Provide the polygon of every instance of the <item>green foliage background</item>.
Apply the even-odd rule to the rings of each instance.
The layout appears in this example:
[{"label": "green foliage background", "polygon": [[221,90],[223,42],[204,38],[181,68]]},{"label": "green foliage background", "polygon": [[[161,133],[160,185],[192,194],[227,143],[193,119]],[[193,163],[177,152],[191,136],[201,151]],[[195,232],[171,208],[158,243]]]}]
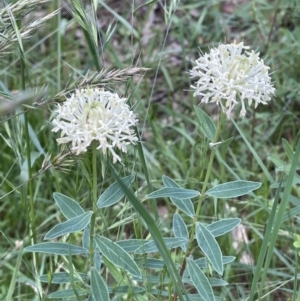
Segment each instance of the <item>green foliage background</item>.
[{"label": "green foliage background", "polygon": [[[218,241],[226,254],[237,256],[237,260],[226,267],[224,280],[229,283],[226,290],[228,300],[243,300],[248,296],[253,278],[253,268],[259,256],[263,237],[280,177],[292,161],[292,153],[299,138],[300,110],[300,5],[297,0],[283,1],[242,0],[238,1],[98,1],[97,14],[91,14],[92,1],[82,1],[88,21],[97,28],[100,69],[150,68],[123,81],[116,80],[106,86],[128,96],[131,104],[139,119],[139,128],[151,184],[155,190],[162,187],[161,175],[167,175],[183,187],[199,190],[204,180],[209,152],[207,139],[201,133],[193,107],[201,102],[192,96],[188,73],[199,54],[220,43],[240,41],[258,51],[269,65],[277,94],[270,104],[248,112],[248,117],[241,120],[236,113],[235,124],[223,119],[222,140],[235,136],[235,140],[226,148],[218,150],[210,181],[211,185],[239,179],[262,182],[261,188],[253,195],[232,200],[204,201],[201,211],[201,221],[209,223],[222,217],[238,217],[243,219],[244,232],[239,249],[234,249],[232,236],[221,237]],[[8,54],[1,59],[0,93],[5,102],[10,94],[13,98],[20,90],[46,87],[48,91],[36,100],[29,96],[32,101],[1,117],[0,126],[0,200],[0,299],[4,301],[14,285],[13,300],[34,300],[34,276],[36,267],[45,273],[57,264],[55,257],[49,262],[42,256],[35,265],[29,253],[21,256],[22,246],[30,245],[29,221],[33,218],[36,226],[34,235],[40,242],[48,230],[63,219],[53,201],[52,192],[61,192],[72,198],[81,200],[83,208],[90,197],[88,191],[90,170],[76,157],[63,162],[67,172],[52,168],[43,171],[42,165],[48,153],[52,159],[62,151],[56,143],[57,134],[51,132],[52,127],[50,123],[54,106],[53,100],[62,100],[61,93],[69,85],[98,70],[93,58],[93,47],[78,19],[79,12],[70,13],[77,1],[57,1],[42,4],[26,14],[22,20],[17,20],[19,28],[60,8],[60,12],[54,16],[23,40],[24,58],[20,60],[20,44],[16,41]],[[296,300],[297,292],[298,263],[297,250],[292,246],[299,229],[298,211],[294,210],[299,203],[299,165],[291,192],[294,197],[285,209],[285,221],[281,226],[268,273],[265,300]],[[97,231],[113,240],[125,239],[133,235],[139,239],[147,235],[133,209],[125,210],[128,203],[124,201],[104,210]],[[134,173],[138,176],[133,186],[142,200],[148,193],[147,179],[135,148],[131,148],[128,155],[123,157],[124,166],[115,166],[121,177]],[[170,231],[175,208],[167,199],[159,199],[157,204],[160,215],[159,228],[166,237]],[[112,176],[104,176],[100,182],[99,193],[115,181]],[[219,113],[216,106],[201,106],[215,121]],[[32,163],[31,178],[27,178],[27,167],[28,149]],[[34,218],[29,203],[29,193],[34,199]],[[87,264],[80,257],[76,263],[78,270]],[[102,165],[98,174],[109,174]],[[79,242],[80,236],[72,235],[73,243]],[[251,261],[246,264],[242,260],[244,255]],[[28,136],[23,125],[29,123]],[[46,292],[54,287],[42,287]],[[34,106],[33,101],[44,104]]]}]

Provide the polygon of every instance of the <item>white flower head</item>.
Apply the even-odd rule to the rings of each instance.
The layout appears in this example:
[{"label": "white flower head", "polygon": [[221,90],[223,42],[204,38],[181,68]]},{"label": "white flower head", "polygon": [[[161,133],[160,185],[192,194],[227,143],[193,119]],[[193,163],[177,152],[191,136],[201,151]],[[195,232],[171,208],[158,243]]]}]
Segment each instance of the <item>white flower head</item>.
[{"label": "white flower head", "polygon": [[56,132],[61,130],[61,137],[57,139],[58,144],[63,144],[71,142],[72,146],[71,150],[78,154],[86,152],[93,139],[99,143],[97,149],[101,149],[104,154],[108,151],[112,154],[114,163],[121,160],[114,150],[115,147],[123,152],[127,152],[127,145],[136,143],[138,140],[132,128],[137,122],[136,117],[126,102],[127,98],[120,98],[117,93],[112,93],[103,89],[94,89],[89,88],[85,89],[77,90],[66,101],[61,104],[57,104],[56,115],[52,122],[55,125],[52,131]]},{"label": "white flower head", "polygon": [[235,106],[241,103],[242,107],[239,115],[243,117],[246,115],[245,101],[247,100],[250,107],[253,101],[256,109],[259,103],[266,104],[271,98],[270,96],[275,93],[275,89],[271,83],[271,79],[268,73],[269,68],[264,64],[263,60],[259,58],[259,53],[246,51],[250,48],[242,43],[235,43],[225,45],[221,44],[216,48],[211,49],[209,53],[202,55],[199,59],[195,61],[196,66],[190,71],[191,78],[199,78],[192,87],[195,91],[193,96],[202,96],[201,102],[206,103],[213,102],[220,106],[229,119],[232,111]]}]

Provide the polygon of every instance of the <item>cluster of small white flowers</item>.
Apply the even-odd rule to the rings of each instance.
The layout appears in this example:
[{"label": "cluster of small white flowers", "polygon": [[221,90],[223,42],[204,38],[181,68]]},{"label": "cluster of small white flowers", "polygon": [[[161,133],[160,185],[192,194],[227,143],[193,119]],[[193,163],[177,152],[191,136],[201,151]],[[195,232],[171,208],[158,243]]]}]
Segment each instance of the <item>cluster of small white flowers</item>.
[{"label": "cluster of small white flowers", "polygon": [[244,117],[246,114],[245,101],[248,100],[249,107],[254,100],[256,109],[259,103],[266,104],[272,98],[269,96],[275,93],[275,89],[272,84],[268,71],[269,67],[265,66],[263,60],[259,58],[259,53],[246,51],[250,48],[242,43],[235,43],[225,45],[221,44],[216,48],[211,49],[209,53],[202,55],[199,59],[195,61],[196,66],[190,71],[191,78],[199,78],[192,87],[195,91],[193,96],[202,96],[201,101],[203,103],[213,102],[220,106],[229,119],[233,108],[240,102],[242,106],[240,116]]},{"label": "cluster of small white flowers", "polygon": [[103,89],[93,89],[89,88],[75,91],[66,101],[61,104],[57,104],[56,115],[52,122],[55,125],[52,131],[56,132],[61,130],[61,137],[57,139],[58,144],[72,143],[72,149],[77,155],[86,152],[93,140],[100,142],[97,148],[105,154],[107,150],[112,154],[114,163],[122,160],[113,149],[117,148],[123,152],[127,152],[127,145],[132,144],[136,144],[138,140],[134,132],[131,128],[138,122],[135,115],[126,103],[127,99],[119,97],[117,93],[112,93]]}]

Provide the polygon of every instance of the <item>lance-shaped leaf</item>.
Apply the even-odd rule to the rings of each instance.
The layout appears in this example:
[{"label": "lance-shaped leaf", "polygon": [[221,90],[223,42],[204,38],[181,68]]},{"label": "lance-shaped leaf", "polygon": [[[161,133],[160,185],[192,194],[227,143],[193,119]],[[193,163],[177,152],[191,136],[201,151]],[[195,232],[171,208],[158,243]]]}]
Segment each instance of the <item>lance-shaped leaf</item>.
[{"label": "lance-shaped leaf", "polygon": [[213,292],[212,287],[208,279],[196,263],[190,258],[188,258],[187,261],[187,265],[190,278],[190,279],[196,288],[199,294],[203,300],[208,301],[215,301],[215,298]]},{"label": "lance-shaped leaf", "polygon": [[116,245],[117,244],[121,247],[127,252],[134,252],[146,243],[148,242],[148,240],[142,239],[125,239],[127,240],[122,240],[116,241]]},{"label": "lance-shaped leaf", "polygon": [[248,194],[250,192],[257,189],[261,186],[261,182],[243,181],[232,181],[234,182],[230,182],[218,185],[207,191],[206,194],[217,198],[230,198],[237,197]]},{"label": "lance-shaped leaf", "polygon": [[[191,200],[190,199],[186,199],[170,198],[173,204],[189,216],[193,218],[195,214],[194,207]],[[162,178],[163,182],[166,187],[172,187],[181,188],[177,183],[170,178],[164,175]]]},{"label": "lance-shaped leaf", "polygon": [[87,294],[86,290],[82,289],[83,288],[76,287],[76,294],[73,289],[66,289],[57,291],[52,293],[47,296],[50,299],[63,299],[71,298],[73,301],[75,296],[75,299],[79,294],[79,296],[83,296]]},{"label": "lance-shaped leaf", "polygon": [[91,290],[93,297],[94,300],[97,301],[108,301],[110,300],[107,286],[105,282],[94,267],[92,267],[91,272]]},{"label": "lance-shaped leaf", "polygon": [[215,125],[209,116],[201,109],[197,106],[194,106],[194,109],[198,118],[202,130],[206,137],[212,142],[214,141],[214,140],[216,129]]},{"label": "lance-shaped leaf", "polygon": [[206,226],[206,227],[211,233],[214,237],[217,237],[222,235],[233,230],[234,228],[240,224],[241,220],[242,219],[236,218],[227,218],[229,219],[224,219],[214,222],[209,225]]},{"label": "lance-shaped leaf", "polygon": [[147,199],[165,197],[176,198],[181,199],[185,199],[192,198],[198,196],[199,196],[200,193],[198,191],[190,189],[179,188],[171,187],[173,188],[166,187],[164,188],[163,188],[153,192],[147,196]]},{"label": "lance-shaped leaf", "polygon": [[178,213],[175,213],[173,217],[173,223],[172,227],[173,231],[175,237],[179,238],[183,238],[182,237],[187,239],[187,241],[181,245],[180,246],[184,252],[185,250],[186,252],[188,243],[189,235],[188,230],[186,225],[181,217]]},{"label": "lance-shaped leaf", "polygon": [[[51,283],[59,283],[57,284],[64,283],[70,283],[71,279],[71,277],[69,273],[65,272],[58,272],[60,273],[55,273],[51,274]],[[88,274],[80,273],[77,274],[73,276],[73,281],[76,282],[86,282],[89,278]],[[46,282],[46,284],[49,280],[49,275],[47,274],[43,275],[42,275],[39,277],[41,282]]]},{"label": "lance-shaped leaf", "polygon": [[23,250],[31,252],[37,252],[50,254],[61,255],[75,255],[88,253],[88,250],[84,248],[69,244],[65,243],[57,243],[45,242],[47,243],[42,243],[27,247]]},{"label": "lance-shaped leaf", "polygon": [[196,238],[198,245],[203,252],[206,256],[215,270],[216,270],[218,274],[222,275],[223,273],[223,269],[222,254],[218,243],[212,234],[203,224],[197,222],[196,227]]},{"label": "lance-shaped leaf", "polygon": [[[168,250],[169,249],[176,248],[187,242],[188,240],[187,238],[167,237],[168,238],[163,238],[163,240]],[[136,254],[142,254],[149,253],[158,252],[158,248],[154,240],[150,240],[135,251]]]},{"label": "lance-shaped leaf", "polygon": [[44,239],[52,239],[66,234],[73,233],[79,231],[83,229],[89,224],[91,217],[93,213],[92,211],[88,211],[74,218],[68,220],[68,221],[58,224],[51,229],[45,236]]},{"label": "lance-shaped leaf", "polygon": [[68,219],[70,219],[78,216],[84,213],[85,212],[83,208],[75,201],[67,196],[64,195],[60,193],[55,192],[53,195],[55,201],[59,207],[63,215]]},{"label": "lance-shaped leaf", "polygon": [[95,241],[101,253],[112,263],[116,266],[122,268],[128,272],[132,275],[137,277],[140,278],[142,277],[141,273],[137,265],[132,258],[125,250],[115,243],[108,239],[104,237],[97,235],[96,234]]},{"label": "lance-shaped leaf", "polygon": [[[105,190],[105,191],[99,198],[97,202],[97,207],[99,208],[103,208],[111,206],[116,203],[120,201],[124,196],[124,193],[118,182],[115,182]],[[135,177],[134,175],[131,175],[120,179],[128,186],[132,183]]]}]

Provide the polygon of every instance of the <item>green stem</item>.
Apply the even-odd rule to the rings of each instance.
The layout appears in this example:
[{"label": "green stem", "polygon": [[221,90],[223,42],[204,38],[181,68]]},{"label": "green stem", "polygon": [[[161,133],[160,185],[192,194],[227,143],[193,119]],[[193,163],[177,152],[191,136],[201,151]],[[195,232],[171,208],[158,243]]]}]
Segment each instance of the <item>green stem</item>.
[{"label": "green stem", "polygon": [[[209,161],[207,170],[204,182],[202,188],[201,193],[198,204],[197,203],[196,213],[194,219],[194,225],[197,220],[200,213],[201,208],[205,195],[208,183],[212,169],[213,162],[215,155],[216,148],[212,148]],[[222,113],[220,113],[219,121],[218,122],[216,132],[215,131],[214,143],[218,142],[221,125],[221,119]]]},{"label": "green stem", "polygon": [[97,207],[96,205],[97,201],[97,145],[95,141],[93,141],[92,150],[92,173],[93,177],[92,182],[92,207],[93,213],[91,219],[90,240],[90,264],[92,268],[94,265],[94,255],[95,251],[94,246],[95,226]]},{"label": "green stem", "polygon": [[[28,213],[29,221],[29,233],[31,245],[36,244],[37,240],[36,234],[35,219],[35,206],[33,188],[31,162],[31,154],[29,128],[28,112],[24,112],[24,128],[26,144],[26,156],[27,162],[28,182],[28,186],[26,185],[24,189],[21,189],[21,196],[26,204],[28,199],[27,194],[29,191],[29,215]],[[20,59],[21,77],[21,86],[22,90],[26,90],[26,79],[25,70],[26,66],[25,59],[25,53],[21,44],[19,46]],[[37,285],[39,294],[40,299],[42,295],[42,290],[40,282],[38,276],[37,262],[36,253],[32,253],[33,264],[35,272]],[[18,21],[18,27],[21,28],[21,21]]]},{"label": "green stem", "polygon": [[[209,161],[205,178],[202,188],[199,200],[197,205],[196,212],[196,213],[193,220],[193,225],[191,229],[190,239],[189,242],[187,250],[185,254],[185,258],[183,262],[182,266],[180,270],[180,276],[182,276],[186,266],[186,260],[190,254],[192,249],[192,244],[194,240],[195,230],[196,232],[196,223],[198,219],[200,212],[207,188],[208,183],[212,169],[212,167],[215,155],[215,148],[212,148]],[[222,111],[220,114],[214,139],[214,143],[218,142],[221,126]]]}]

